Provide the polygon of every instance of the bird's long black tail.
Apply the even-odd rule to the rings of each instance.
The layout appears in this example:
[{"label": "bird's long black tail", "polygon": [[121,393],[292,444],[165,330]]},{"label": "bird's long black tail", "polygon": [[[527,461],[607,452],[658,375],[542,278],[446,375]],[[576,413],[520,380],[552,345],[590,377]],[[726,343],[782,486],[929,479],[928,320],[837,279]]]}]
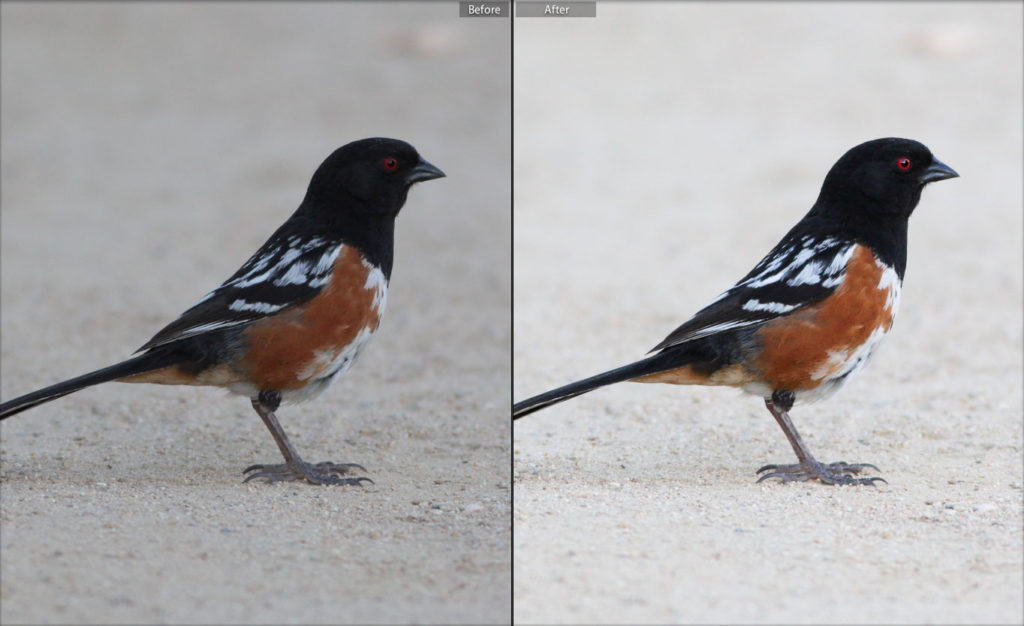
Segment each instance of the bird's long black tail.
[{"label": "bird's long black tail", "polygon": [[513,404],[513,421],[539,410],[607,385],[632,379],[679,366],[675,359],[665,358],[675,356],[664,353],[660,353],[641,360],[558,388],[517,403]]},{"label": "bird's long black tail", "polygon": [[0,421],[22,411],[80,390],[87,387],[162,368],[179,362],[181,358],[169,351],[158,350],[145,353],[124,361],[47,387],[0,404]]}]

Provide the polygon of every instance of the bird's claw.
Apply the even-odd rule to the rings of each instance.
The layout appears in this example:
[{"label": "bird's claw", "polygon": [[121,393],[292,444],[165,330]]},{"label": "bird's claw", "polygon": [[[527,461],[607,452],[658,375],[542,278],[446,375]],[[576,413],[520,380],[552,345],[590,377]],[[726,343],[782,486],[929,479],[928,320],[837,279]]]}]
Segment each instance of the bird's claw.
[{"label": "bird's claw", "polygon": [[757,474],[762,474],[757,481],[758,483],[771,478],[779,478],[783,483],[800,481],[817,480],[825,484],[834,485],[865,485],[876,486],[876,481],[888,484],[884,478],[878,477],[854,477],[865,469],[869,468],[880,472],[878,467],[869,463],[847,463],[843,461],[827,464],[823,464],[813,461],[807,464],[790,464],[784,465],[772,464],[763,466],[757,470]]},{"label": "bird's claw", "polygon": [[264,479],[268,482],[274,482],[304,480],[312,484],[337,485],[361,485],[364,481],[373,484],[372,479],[364,476],[350,477],[344,476],[355,470],[366,472],[365,468],[359,464],[353,463],[341,463],[325,462],[310,464],[303,461],[293,464],[257,464],[247,467],[243,472],[246,476],[243,482],[248,482],[254,479]]}]

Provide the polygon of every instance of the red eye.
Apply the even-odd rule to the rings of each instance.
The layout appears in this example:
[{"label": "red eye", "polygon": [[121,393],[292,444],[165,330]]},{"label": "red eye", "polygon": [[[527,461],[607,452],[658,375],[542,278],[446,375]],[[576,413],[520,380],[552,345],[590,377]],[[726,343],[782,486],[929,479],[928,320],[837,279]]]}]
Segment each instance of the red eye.
[{"label": "red eye", "polygon": [[383,159],[383,164],[384,168],[388,171],[395,171],[398,167],[398,161],[394,158],[388,158]]},{"label": "red eye", "polygon": [[909,158],[903,157],[905,158],[900,158],[897,162],[897,166],[901,171],[905,171],[909,170],[912,166],[912,162]]}]

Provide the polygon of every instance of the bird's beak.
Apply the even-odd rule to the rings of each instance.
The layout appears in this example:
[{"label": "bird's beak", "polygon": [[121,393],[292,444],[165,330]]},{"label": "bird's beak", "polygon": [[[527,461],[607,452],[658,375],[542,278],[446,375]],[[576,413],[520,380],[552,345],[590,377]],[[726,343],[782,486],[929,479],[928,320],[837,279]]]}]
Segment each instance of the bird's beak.
[{"label": "bird's beak", "polygon": [[932,164],[927,167],[921,174],[920,181],[923,184],[958,177],[958,173],[947,165],[936,159],[934,159]]},{"label": "bird's beak", "polygon": [[420,159],[419,163],[413,168],[409,172],[406,179],[409,184],[445,177],[445,173],[435,166],[425,160]]}]

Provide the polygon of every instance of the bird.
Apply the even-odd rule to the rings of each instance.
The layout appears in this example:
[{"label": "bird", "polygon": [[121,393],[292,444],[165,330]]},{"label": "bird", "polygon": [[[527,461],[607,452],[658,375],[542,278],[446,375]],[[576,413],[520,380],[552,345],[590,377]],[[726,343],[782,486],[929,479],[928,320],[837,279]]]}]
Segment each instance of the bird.
[{"label": "bird", "polygon": [[839,390],[863,365],[892,327],[898,309],[907,256],[907,225],[926,184],[956,177],[958,173],[935,157],[927,147],[916,140],[888,137],[864,142],[846,151],[828,172],[813,207],[750,272],[669,334],[641,360],[554,389],[513,404],[513,420],[596,389],[621,381],[733,387],[760,397],[785,434],[799,461],[795,464],[768,464],[757,470],[758,482],[771,478],[784,482],[815,480],[828,485],[874,485],[885,478],[859,475],[879,468],[871,463],[817,462],[795,428],[789,414],[794,404],[822,400]]},{"label": "bird", "polygon": [[294,448],[275,415],[281,405],[315,398],[348,370],[378,328],[385,308],[393,263],[395,221],[413,184],[444,177],[444,172],[421,157],[413,146],[398,139],[368,138],[346,144],[331,153],[314,172],[299,207],[235,273],[149,339],[127,360],[60,382],[0,404],[0,420],[94,385],[110,382],[214,386],[248,397],[285,458],[283,464],[254,464],[244,470],[245,482],[258,478],[270,482],[303,480],[314,485],[360,485],[372,479],[348,475],[366,469],[357,463],[306,463]]}]

